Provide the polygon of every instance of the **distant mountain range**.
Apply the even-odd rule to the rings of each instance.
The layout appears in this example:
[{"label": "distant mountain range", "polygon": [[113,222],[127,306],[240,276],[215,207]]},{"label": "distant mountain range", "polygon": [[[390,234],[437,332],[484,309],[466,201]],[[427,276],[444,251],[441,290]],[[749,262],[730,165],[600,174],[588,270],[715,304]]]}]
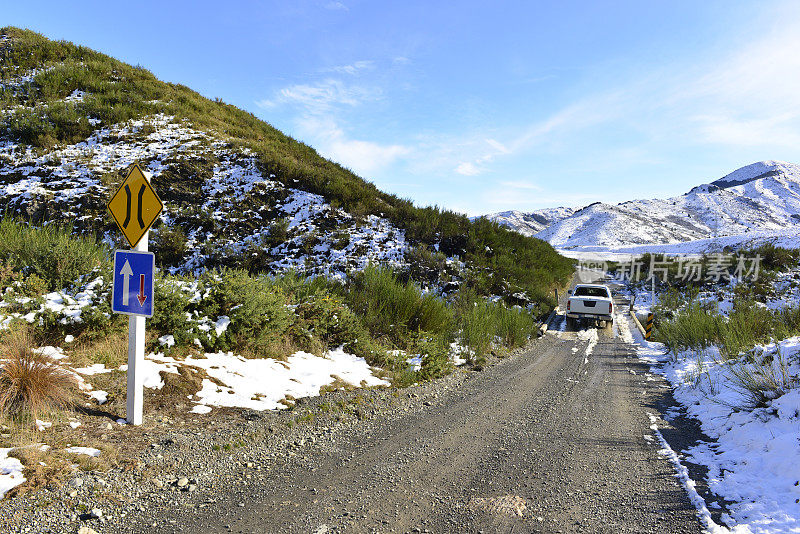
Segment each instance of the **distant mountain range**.
[{"label": "distant mountain range", "polygon": [[527,236],[535,236],[561,249],[607,248],[614,249],[638,245],[671,244],[707,239],[710,246],[714,244],[714,238],[738,236],[800,233],[800,166],[780,161],[761,161],[741,168],[713,182],[697,186],[683,195],[666,199],[634,200],[614,205],[598,202],[578,209],[563,207],[540,210],[528,213],[509,211],[486,216]]}]

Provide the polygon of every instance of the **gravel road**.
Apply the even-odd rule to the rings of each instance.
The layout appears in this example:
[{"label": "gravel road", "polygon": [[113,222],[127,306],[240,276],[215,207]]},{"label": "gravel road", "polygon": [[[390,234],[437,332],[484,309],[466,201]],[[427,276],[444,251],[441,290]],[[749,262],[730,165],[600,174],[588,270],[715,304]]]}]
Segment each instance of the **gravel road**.
[{"label": "gravel road", "polygon": [[421,402],[419,411],[373,420],[320,442],[305,461],[289,461],[274,466],[263,484],[234,487],[212,505],[189,515],[173,527],[176,532],[607,532],[701,532],[695,512],[673,475],[673,470],[644,436],[650,434],[647,412],[655,412],[666,390],[660,382],[646,379],[647,370],[610,327],[600,332],[598,343],[587,356],[588,342],[574,332],[551,332],[521,352],[480,372],[470,373],[463,383]]}]

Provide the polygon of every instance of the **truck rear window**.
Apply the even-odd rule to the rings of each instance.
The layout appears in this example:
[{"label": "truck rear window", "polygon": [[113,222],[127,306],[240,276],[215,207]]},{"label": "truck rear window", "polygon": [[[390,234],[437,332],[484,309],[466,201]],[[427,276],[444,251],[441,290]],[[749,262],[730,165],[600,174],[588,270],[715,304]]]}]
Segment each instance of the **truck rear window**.
[{"label": "truck rear window", "polygon": [[609,298],[610,296],[606,288],[592,287],[578,286],[574,292],[574,296],[585,297],[596,297]]}]

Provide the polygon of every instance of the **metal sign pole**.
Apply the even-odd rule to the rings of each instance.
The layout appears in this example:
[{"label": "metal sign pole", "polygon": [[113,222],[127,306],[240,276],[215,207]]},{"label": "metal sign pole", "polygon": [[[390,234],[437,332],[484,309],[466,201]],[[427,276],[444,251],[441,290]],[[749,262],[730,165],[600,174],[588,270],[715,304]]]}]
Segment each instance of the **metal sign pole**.
[{"label": "metal sign pole", "polygon": [[[139,315],[129,315],[129,336],[127,382],[127,406],[126,417],[129,424],[140,425],[143,421],[143,380],[144,376],[142,372],[137,372],[137,368],[144,364],[145,326],[146,317]],[[147,252],[148,248],[149,231],[147,231],[133,250]]]}]

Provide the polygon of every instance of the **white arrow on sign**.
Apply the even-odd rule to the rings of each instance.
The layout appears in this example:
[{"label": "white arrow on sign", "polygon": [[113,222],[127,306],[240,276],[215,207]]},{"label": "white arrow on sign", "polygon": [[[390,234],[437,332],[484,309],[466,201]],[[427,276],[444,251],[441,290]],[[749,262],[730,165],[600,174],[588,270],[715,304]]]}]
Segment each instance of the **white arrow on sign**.
[{"label": "white arrow on sign", "polygon": [[130,277],[134,274],[131,268],[128,260],[127,259],[119,274],[123,276],[123,289],[122,302],[123,306],[129,306],[129,285]]}]

